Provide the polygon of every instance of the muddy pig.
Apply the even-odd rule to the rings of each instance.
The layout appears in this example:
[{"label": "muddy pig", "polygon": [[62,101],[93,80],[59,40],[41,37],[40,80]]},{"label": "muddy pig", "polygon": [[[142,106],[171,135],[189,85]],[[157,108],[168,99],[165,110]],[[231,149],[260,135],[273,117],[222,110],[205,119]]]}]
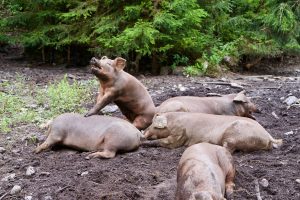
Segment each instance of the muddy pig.
[{"label": "muddy pig", "polygon": [[227,198],[233,193],[235,170],[233,163],[233,159],[230,153],[226,148],[219,146],[207,143],[199,143],[191,146],[185,150],[180,160],[177,171],[177,181],[176,200],[193,200],[197,199],[202,200],[225,200],[224,195],[226,191]]},{"label": "muddy pig", "polygon": [[181,96],[175,97],[168,99],[161,104],[157,109],[157,113],[176,112],[189,112],[202,113],[222,115],[234,115],[252,118],[252,119],[256,119],[252,116],[252,112],[257,112],[258,110],[254,104],[250,100],[250,99],[245,96],[245,90],[237,94],[232,94],[226,95],[219,97],[203,97],[185,96]]},{"label": "muddy pig", "polygon": [[202,142],[206,142],[227,147],[230,152],[233,152],[234,150],[251,151],[263,149],[267,150],[272,148],[272,144],[275,148],[282,143],[282,139],[275,139],[256,121],[248,118],[235,116],[231,116],[215,115],[199,113],[175,112],[156,114],[154,118],[151,126],[146,129],[144,134],[146,139],[158,139],[151,144],[171,148],[176,148],[182,146],[188,146]]},{"label": "muddy pig", "polygon": [[155,107],[153,101],[143,84],[134,77],[123,70],[126,64],[126,60],[122,58],[118,57],[113,60],[107,58],[107,57],[103,57],[99,60],[93,57],[89,63],[93,66],[91,69],[93,74],[99,79],[100,85],[99,92],[96,103],[92,109],[85,115],[86,117],[97,114],[100,110],[108,104],[113,102],[119,107],[121,111],[134,126],[141,130],[146,128],[150,125],[155,112]]},{"label": "muddy pig", "polygon": [[104,158],[115,158],[116,152],[121,151],[126,152],[134,150],[138,148],[140,144],[140,137],[142,136],[139,130],[130,123],[122,119],[106,116],[95,115],[87,118],[78,114],[72,113],[66,113],[55,118],[49,126],[47,139],[39,146],[35,150],[36,154],[56,144],[64,145],[73,148],[86,151],[97,151],[88,155],[86,159],[99,157]]}]

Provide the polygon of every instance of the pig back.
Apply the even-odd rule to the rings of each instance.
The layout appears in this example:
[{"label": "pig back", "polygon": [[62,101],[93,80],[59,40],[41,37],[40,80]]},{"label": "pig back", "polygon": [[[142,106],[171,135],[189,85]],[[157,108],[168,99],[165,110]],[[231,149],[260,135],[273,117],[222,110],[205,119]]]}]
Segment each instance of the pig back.
[{"label": "pig back", "polygon": [[209,114],[226,115],[235,115],[234,112],[232,102],[233,101],[226,97],[204,97],[184,96],[180,96],[178,97],[174,97],[167,100],[161,104],[158,108],[158,112],[164,113],[167,112],[184,112],[205,113]]},{"label": "pig back", "polygon": [[209,191],[212,195],[216,197],[220,197],[224,195],[225,191],[225,174],[219,164],[217,152],[219,151],[226,150],[225,148],[219,146],[206,143],[201,143],[193,145],[186,149],[181,158],[178,166],[177,179],[177,188],[176,195],[177,199],[192,199],[193,194],[202,191]]},{"label": "pig back", "polygon": [[134,120],[136,116],[141,115],[148,115],[152,118],[154,115],[155,111],[155,107],[152,99],[150,95],[145,87],[141,82],[131,75],[125,72],[123,72],[122,76],[125,76],[116,83],[116,85],[120,85],[119,88],[122,88],[118,93],[117,97],[115,98],[114,103],[116,103],[122,112],[130,121]]}]

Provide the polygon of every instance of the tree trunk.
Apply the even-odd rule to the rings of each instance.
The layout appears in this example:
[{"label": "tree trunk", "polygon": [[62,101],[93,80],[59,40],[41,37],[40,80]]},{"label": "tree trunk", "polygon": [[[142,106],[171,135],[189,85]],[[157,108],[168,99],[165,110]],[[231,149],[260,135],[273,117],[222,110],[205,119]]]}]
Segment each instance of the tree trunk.
[{"label": "tree trunk", "polygon": [[67,53],[67,65],[70,66],[71,64],[71,51],[70,46],[68,46]]},{"label": "tree trunk", "polygon": [[138,73],[140,70],[139,61],[140,63],[141,55],[139,54],[137,54],[135,58],[135,61],[133,62],[135,73]]},{"label": "tree trunk", "polygon": [[41,51],[42,55],[42,62],[45,63],[46,62],[45,59],[45,49],[43,45],[42,49],[42,53]]},{"label": "tree trunk", "polygon": [[154,75],[158,75],[160,70],[160,66],[158,65],[157,56],[154,52],[152,55],[152,64],[151,62],[152,70],[152,74]]}]

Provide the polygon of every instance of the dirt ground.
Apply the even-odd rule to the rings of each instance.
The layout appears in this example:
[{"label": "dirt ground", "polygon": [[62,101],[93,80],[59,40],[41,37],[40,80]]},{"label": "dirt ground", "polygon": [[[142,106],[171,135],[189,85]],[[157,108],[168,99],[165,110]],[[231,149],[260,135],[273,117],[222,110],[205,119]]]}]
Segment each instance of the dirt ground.
[{"label": "dirt ground", "polygon": [[[96,159],[87,160],[83,157],[88,153],[62,149],[51,150],[37,155],[32,153],[36,145],[24,140],[24,136],[34,133],[43,135],[44,131],[33,124],[22,124],[7,134],[0,133],[0,147],[6,147],[6,152],[0,154],[0,199],[23,199],[28,195],[35,199],[47,200],[54,199],[62,200],[85,199],[108,199],[112,200],[123,199],[142,200],[146,199],[161,200],[173,200],[176,187],[176,177],[177,165],[184,148],[173,149],[141,147],[135,152],[120,154],[115,158],[110,160]],[[255,187],[255,181],[262,182],[267,179],[269,185],[260,184],[260,194],[263,200],[300,200],[300,107],[294,106],[287,109],[287,105],[282,101],[290,95],[300,98],[300,78],[296,70],[284,76],[237,74],[228,74],[223,78],[216,79],[199,77],[195,78],[189,78],[182,76],[138,77],[147,87],[156,105],[171,97],[181,95],[204,96],[208,93],[226,94],[240,92],[241,88],[232,87],[228,83],[233,82],[243,86],[247,93],[258,106],[262,113],[255,113],[256,120],[263,125],[274,138],[282,138],[284,142],[281,148],[268,151],[260,151],[249,153],[238,152],[233,154],[236,167],[235,188],[233,199],[237,200],[252,199],[257,199]],[[32,68],[26,63],[6,60],[2,59],[0,69],[0,79],[12,80],[16,72],[25,76],[28,82],[34,82],[38,84],[45,84],[53,80],[62,78],[65,73],[71,74],[79,80],[85,80],[95,78],[85,69],[67,69],[56,67]],[[20,185],[22,189],[20,193],[12,195],[9,192],[14,185]],[[31,176],[26,176],[25,173],[28,166],[33,166],[37,172]],[[15,177],[7,181],[1,179],[15,172]],[[88,102],[87,107],[91,107],[94,102]],[[118,111],[114,116],[122,116]],[[292,130],[293,134],[285,134]]]}]

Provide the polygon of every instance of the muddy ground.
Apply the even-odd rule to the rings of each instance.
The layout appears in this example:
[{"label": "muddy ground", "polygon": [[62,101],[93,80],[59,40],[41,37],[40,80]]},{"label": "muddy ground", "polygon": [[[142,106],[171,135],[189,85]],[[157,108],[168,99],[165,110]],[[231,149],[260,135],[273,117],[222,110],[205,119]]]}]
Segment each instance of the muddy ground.
[{"label": "muddy ground", "polygon": [[[34,133],[38,135],[45,132],[33,124],[21,124],[8,134],[0,133],[0,147],[6,147],[6,152],[0,154],[0,199],[23,199],[28,195],[35,199],[57,199],[62,200],[85,199],[91,200],[96,199],[136,199],[173,200],[176,187],[176,176],[177,164],[185,148],[172,149],[141,147],[137,151],[124,154],[119,154],[116,158],[108,160],[99,159],[85,160],[86,153],[62,149],[48,151],[37,155],[31,153],[37,144],[24,140],[24,136]],[[238,152],[234,154],[236,169],[235,188],[233,199],[241,200],[248,199],[257,199],[254,180],[261,182],[265,178],[269,184],[265,187],[260,184],[260,194],[263,200],[296,200],[300,199],[300,107],[294,106],[287,109],[287,105],[282,101],[290,95],[300,98],[300,80],[299,73],[290,72],[285,77],[228,73],[223,79],[202,78],[189,78],[181,76],[138,77],[147,87],[156,105],[171,97],[182,95],[204,96],[208,93],[226,94],[240,92],[241,88],[233,87],[226,83],[234,82],[243,86],[247,93],[258,106],[262,112],[254,114],[258,121],[276,138],[282,138],[284,142],[281,148],[268,151],[259,151],[251,153]],[[0,69],[0,79],[12,80],[17,72],[26,77],[28,82],[39,84],[46,84],[53,80],[61,79],[65,73],[71,74],[73,78],[83,80],[95,78],[85,69],[67,69],[56,67],[30,68],[26,63],[6,60],[2,59]],[[20,185],[22,189],[20,193],[11,195],[10,191],[14,185]],[[33,166],[37,172],[31,176],[26,176],[25,173],[28,166]],[[6,181],[1,179],[15,172],[15,177]],[[94,102],[87,102],[87,108],[91,107]],[[122,116],[118,111],[114,116]]]}]

